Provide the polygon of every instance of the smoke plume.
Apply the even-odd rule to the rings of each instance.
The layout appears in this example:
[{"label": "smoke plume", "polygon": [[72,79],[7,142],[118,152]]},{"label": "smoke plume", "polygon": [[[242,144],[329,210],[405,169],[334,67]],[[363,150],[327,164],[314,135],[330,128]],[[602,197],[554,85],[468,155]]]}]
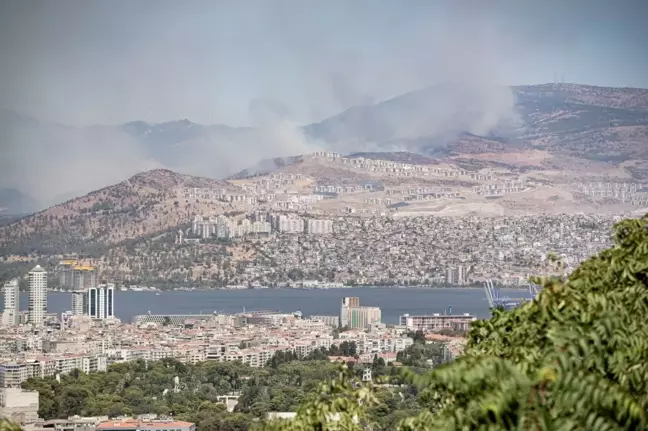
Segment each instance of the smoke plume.
[{"label": "smoke plume", "polygon": [[122,180],[143,170],[162,166],[185,173],[214,177],[228,176],[263,159],[287,157],[327,147],[345,153],[375,149],[421,151],[444,146],[462,132],[484,135],[506,132],[520,126],[512,92],[506,85],[506,63],[518,52],[505,28],[479,3],[470,3],[478,10],[418,3],[409,8],[373,2],[331,2],[316,8],[294,1],[265,3],[225,2],[219,6],[207,1],[159,2],[151,9],[148,2],[109,5],[95,3],[79,8],[65,1],[34,8],[16,2],[0,11],[0,46],[7,48],[0,81],[0,105],[35,118],[7,114],[2,117],[2,159],[0,163],[0,188],[15,187],[47,205]]}]

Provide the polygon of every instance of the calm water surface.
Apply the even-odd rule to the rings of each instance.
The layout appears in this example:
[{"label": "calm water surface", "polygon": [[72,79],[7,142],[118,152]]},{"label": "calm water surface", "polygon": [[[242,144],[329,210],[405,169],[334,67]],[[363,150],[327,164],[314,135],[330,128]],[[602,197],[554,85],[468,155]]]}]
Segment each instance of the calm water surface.
[{"label": "calm water surface", "polygon": [[[274,310],[284,312],[301,311],[305,316],[314,315],[338,315],[341,298],[345,296],[356,296],[360,298],[361,305],[381,307],[383,322],[390,324],[397,323],[399,316],[406,313],[413,314],[444,313],[450,305],[454,314],[468,313],[481,317],[489,316],[488,305],[482,288],[350,288],[348,289],[304,290],[292,289],[262,289],[197,291],[187,292],[161,292],[159,296],[151,292],[115,291],[115,315],[125,322],[130,322],[135,315],[148,313],[155,314],[187,314],[220,312],[235,313],[243,311],[243,306],[247,310]],[[71,294],[64,292],[48,292],[48,311],[60,313],[71,309]],[[20,309],[26,311],[28,302],[27,292],[21,292]],[[521,297],[524,292],[508,290],[505,295]],[[0,294],[0,307],[4,299]]]}]

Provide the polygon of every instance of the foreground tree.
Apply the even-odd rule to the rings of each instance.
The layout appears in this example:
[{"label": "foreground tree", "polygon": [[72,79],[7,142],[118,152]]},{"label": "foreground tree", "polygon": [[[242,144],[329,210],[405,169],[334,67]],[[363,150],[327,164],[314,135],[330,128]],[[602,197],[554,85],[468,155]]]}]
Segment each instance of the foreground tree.
[{"label": "foreground tree", "polygon": [[[648,405],[648,215],[640,219],[623,221],[615,226],[613,247],[586,261],[566,279],[552,278],[533,280],[545,287],[536,300],[511,311],[495,310],[491,319],[477,322],[471,330],[466,354],[453,363],[423,375],[406,372],[406,380],[420,388],[420,402],[427,409],[417,416],[403,420],[399,426],[401,430],[466,430],[473,429],[496,430],[512,429],[527,430],[646,430]],[[341,378],[324,388],[321,397],[304,405],[295,421],[273,425],[271,429],[292,430],[338,430],[367,429],[366,407],[375,399],[370,388],[358,387]],[[331,412],[337,413],[333,421]]]},{"label": "foreground tree", "polygon": [[21,427],[14,423],[4,418],[0,418],[0,431],[22,431]]}]

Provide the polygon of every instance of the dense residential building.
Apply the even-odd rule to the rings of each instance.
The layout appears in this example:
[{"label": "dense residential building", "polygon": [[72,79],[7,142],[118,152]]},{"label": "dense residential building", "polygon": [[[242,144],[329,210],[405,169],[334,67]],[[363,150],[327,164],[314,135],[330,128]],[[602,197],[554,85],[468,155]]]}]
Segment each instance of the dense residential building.
[{"label": "dense residential building", "polygon": [[18,279],[13,279],[4,283],[3,289],[4,291],[4,308],[1,321],[3,326],[14,326],[18,324],[19,320],[19,284]]},{"label": "dense residential building", "polygon": [[220,239],[241,238],[250,235],[259,235],[263,234],[267,235],[271,233],[271,227],[269,222],[260,220],[252,221],[248,219],[237,220],[229,218],[223,215],[206,217],[200,215],[196,215],[193,220],[191,230],[193,235],[198,236],[203,239],[207,239],[213,237]]},{"label": "dense residential building", "polygon": [[349,311],[346,326],[352,329],[362,329],[369,328],[370,326],[381,322],[381,310],[377,307],[372,307],[363,306],[355,308],[350,308]]},{"label": "dense residential building", "polygon": [[342,299],[342,304],[340,314],[340,326],[349,328],[350,329],[365,329],[370,327],[370,326],[381,322],[381,310],[377,307],[372,307],[360,306],[359,297],[346,297]]},{"label": "dense residential building", "polygon": [[331,234],[333,231],[333,224],[331,220],[312,219],[308,219],[306,225],[306,234]]},{"label": "dense residential building", "polygon": [[29,285],[28,321],[30,323],[35,326],[42,326],[44,322],[45,314],[47,311],[47,273],[39,264],[28,273]]},{"label": "dense residential building", "polygon": [[107,367],[107,360],[105,356],[93,354],[59,354],[51,356],[41,355],[42,356],[13,362],[0,363],[0,387],[9,388],[20,388],[22,383],[30,378],[41,378],[49,376],[54,376],[58,373],[65,374],[69,374],[72,370],[77,369],[86,373],[98,371],[105,371]]},{"label": "dense residential building", "polygon": [[292,215],[280,215],[275,218],[275,228],[278,232],[283,233],[304,233],[304,219],[300,217]]},{"label": "dense residential building", "polygon": [[460,286],[465,284],[466,278],[466,271],[465,267],[460,265],[461,266],[448,268],[446,270],[446,284],[453,286]]},{"label": "dense residential building", "polygon": [[353,307],[360,307],[359,297],[344,297],[342,300],[339,319],[339,326],[344,327],[348,321],[349,309]]},{"label": "dense residential building", "polygon": [[102,284],[97,287],[93,287],[88,290],[87,295],[88,316],[94,319],[102,320],[114,317],[114,291],[115,289],[114,284]]},{"label": "dense residential building", "polygon": [[450,329],[458,331],[466,331],[470,329],[470,325],[478,318],[469,314],[455,315],[436,314],[428,315],[413,315],[405,314],[400,317],[400,325],[405,326],[412,331],[434,332],[444,329]]}]

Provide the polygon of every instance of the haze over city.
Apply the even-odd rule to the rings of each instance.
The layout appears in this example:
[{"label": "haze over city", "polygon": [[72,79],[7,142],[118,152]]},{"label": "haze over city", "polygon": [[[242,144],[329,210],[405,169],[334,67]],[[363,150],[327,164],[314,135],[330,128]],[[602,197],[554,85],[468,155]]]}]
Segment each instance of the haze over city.
[{"label": "haze over city", "polygon": [[300,431],[310,430],[395,431],[552,429],[648,431],[648,0],[309,0],[3,0],[0,9],[0,429],[16,431]]},{"label": "haze over city", "polygon": [[546,2],[418,1],[391,2],[357,1],[306,2],[294,1],[168,1],[63,1],[55,2],[3,2],[0,17],[0,48],[4,54],[0,82],[1,106],[46,120],[72,125],[117,124],[137,120],[159,122],[187,119],[197,123],[248,127],[264,121],[264,115],[279,116],[304,124],[319,121],[354,105],[374,102],[450,80],[485,86],[537,84],[564,78],[567,82],[607,86],[648,87],[645,25],[648,7],[642,0]]},{"label": "haze over city", "polygon": [[[162,1],[68,1],[50,2],[23,1],[0,4],[0,47],[5,59],[0,66],[0,122],[3,134],[0,185],[34,200],[33,208],[50,205],[114,183],[145,170],[161,167],[196,175],[223,177],[267,158],[292,156],[327,148],[345,153],[370,150],[428,151],[431,147],[443,147],[461,132],[514,137],[524,124],[515,108],[516,97],[508,86],[563,81],[593,85],[648,87],[644,46],[646,6],[642,1],[500,2],[440,2],[412,1],[380,3],[370,1],[305,3],[297,1],[260,2]],[[434,92],[416,109],[395,104],[380,116],[379,123],[390,125],[395,139],[384,145],[359,137],[327,139],[304,131],[302,126],[323,120],[356,105],[371,105],[409,92],[451,83],[452,91]],[[146,142],[121,124],[137,121],[156,123],[187,119],[193,122],[167,124],[162,137],[142,129]],[[335,137],[350,129],[367,131],[376,126],[359,116],[334,125]],[[193,123],[228,127],[195,128],[193,134],[186,131]],[[433,140],[425,146],[413,142],[425,136]],[[171,144],[174,155],[162,154]],[[33,160],[35,152],[45,157]],[[465,114],[466,105],[475,112]]]}]

